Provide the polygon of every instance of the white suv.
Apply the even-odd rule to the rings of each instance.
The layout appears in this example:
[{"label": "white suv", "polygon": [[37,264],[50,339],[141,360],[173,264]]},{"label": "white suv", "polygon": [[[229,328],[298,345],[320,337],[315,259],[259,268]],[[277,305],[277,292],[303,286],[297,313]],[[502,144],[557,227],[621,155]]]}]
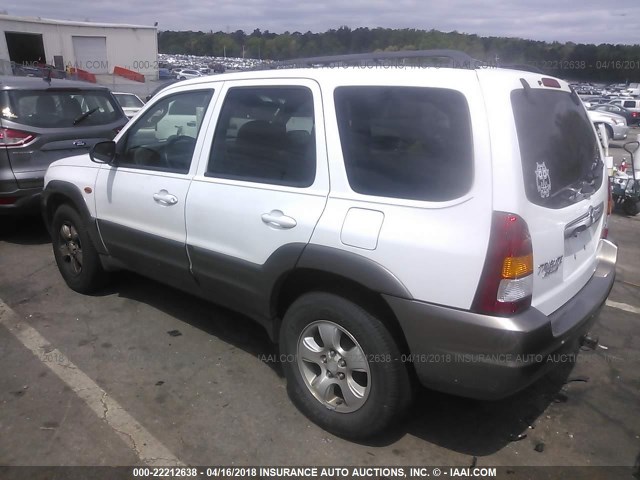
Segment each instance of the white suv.
[{"label": "white suv", "polygon": [[[573,348],[586,335],[614,282],[617,249],[606,237],[608,189],[599,141],[580,99],[564,82],[535,73],[487,68],[408,68],[406,64],[342,67],[342,62],[374,58],[361,56],[303,62],[316,68],[290,68],[228,74],[177,83],[153,98],[113,141],[96,145],[91,153],[54,162],[47,172],[43,208],[52,236],[55,258],[66,284],[78,292],[90,292],[102,286],[107,271],[129,269],[246,314],[264,326],[278,344],[291,398],[308,417],[331,432],[348,437],[366,437],[383,429],[409,406],[415,380],[433,389],[476,398],[502,398],[522,389],[560,362],[556,356]],[[425,55],[462,57],[458,52],[419,52]],[[375,54],[385,62],[405,54]]]}]

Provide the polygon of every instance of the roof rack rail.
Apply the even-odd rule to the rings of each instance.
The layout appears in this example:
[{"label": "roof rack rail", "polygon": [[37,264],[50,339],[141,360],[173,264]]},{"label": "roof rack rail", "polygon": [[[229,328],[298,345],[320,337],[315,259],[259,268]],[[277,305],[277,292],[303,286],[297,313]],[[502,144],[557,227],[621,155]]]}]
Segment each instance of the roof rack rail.
[{"label": "roof rack rail", "polygon": [[545,74],[544,73],[539,67],[533,65],[523,64],[512,64],[510,65],[500,65],[500,68],[517,70],[521,71],[525,71],[533,73]]},{"label": "roof rack rail", "polygon": [[250,69],[255,70],[290,68],[313,68],[329,66],[377,66],[409,66],[413,63],[402,62],[402,60],[417,59],[434,59],[438,58],[448,60],[448,62],[436,64],[440,67],[464,68],[471,69],[489,66],[490,64],[473,58],[464,52],[450,49],[437,49],[433,50],[416,50],[389,52],[381,52],[339,55],[303,58],[283,61],[277,61]]}]

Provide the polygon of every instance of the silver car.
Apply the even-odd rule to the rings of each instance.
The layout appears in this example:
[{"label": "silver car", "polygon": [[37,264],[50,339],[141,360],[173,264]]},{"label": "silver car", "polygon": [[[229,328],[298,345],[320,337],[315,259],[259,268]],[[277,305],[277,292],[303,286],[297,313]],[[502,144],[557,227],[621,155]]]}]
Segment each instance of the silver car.
[{"label": "silver car", "polygon": [[604,124],[610,139],[616,140],[623,140],[627,138],[629,128],[625,118],[620,115],[608,112],[597,110],[589,110],[588,113],[590,119],[595,125]]},{"label": "silver car", "polygon": [[60,79],[46,79],[34,77],[22,77],[0,76],[0,148],[0,214],[24,213],[31,210],[37,211],[45,172],[50,163],[61,158],[86,153],[95,143],[112,139],[128,121],[121,107],[107,88],[90,83]]}]

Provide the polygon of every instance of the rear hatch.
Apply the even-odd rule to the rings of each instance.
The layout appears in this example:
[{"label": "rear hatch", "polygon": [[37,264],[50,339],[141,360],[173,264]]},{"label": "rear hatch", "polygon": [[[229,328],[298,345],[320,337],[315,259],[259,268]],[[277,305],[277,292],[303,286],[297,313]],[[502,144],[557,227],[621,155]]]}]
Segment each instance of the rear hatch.
[{"label": "rear hatch", "polygon": [[42,186],[44,174],[49,164],[58,159],[87,152],[95,143],[113,138],[126,121],[121,109],[108,90],[48,89],[46,90],[7,90],[0,93],[1,114],[0,121],[10,164],[20,188],[34,188]]},{"label": "rear hatch", "polygon": [[[494,208],[518,213],[526,222],[530,232],[533,250],[533,287],[532,306],[549,315],[574,297],[595,272],[597,250],[606,218],[607,198],[607,184],[601,150],[594,128],[580,99],[565,83],[538,74],[514,72],[502,94],[504,103],[511,106],[510,119],[504,126],[516,136],[508,140],[511,161],[505,166],[506,172],[495,188]],[[513,182],[514,188],[506,187],[505,191],[511,190],[513,196],[501,197],[501,180]]]}]

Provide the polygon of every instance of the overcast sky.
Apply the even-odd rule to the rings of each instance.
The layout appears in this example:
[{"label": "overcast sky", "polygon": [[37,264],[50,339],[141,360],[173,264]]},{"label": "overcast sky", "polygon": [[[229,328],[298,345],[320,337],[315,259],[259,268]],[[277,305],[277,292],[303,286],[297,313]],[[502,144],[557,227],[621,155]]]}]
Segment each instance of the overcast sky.
[{"label": "overcast sky", "polygon": [[584,43],[640,44],[640,0],[407,0],[330,0],[306,2],[302,0],[217,0],[213,2],[198,0],[137,0],[129,2],[79,2],[67,0],[31,0],[20,2],[12,0],[0,8],[12,15],[72,20],[152,25],[157,21],[161,30],[244,31],[249,33],[258,28],[278,33],[300,31],[321,32],[344,25],[354,28],[361,26],[372,27],[407,28],[473,33],[484,36],[502,36],[526,38],[536,40]]}]

